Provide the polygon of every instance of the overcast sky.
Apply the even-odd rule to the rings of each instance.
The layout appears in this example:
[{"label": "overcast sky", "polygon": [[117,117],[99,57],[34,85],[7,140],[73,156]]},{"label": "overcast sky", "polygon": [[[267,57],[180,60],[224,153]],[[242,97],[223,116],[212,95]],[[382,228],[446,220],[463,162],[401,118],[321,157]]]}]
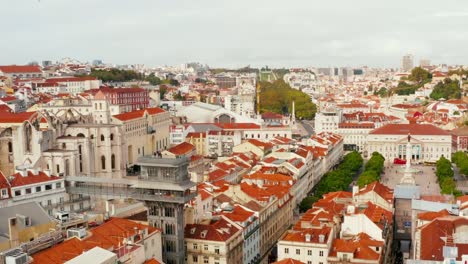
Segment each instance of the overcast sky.
[{"label": "overcast sky", "polygon": [[97,59],[116,64],[176,65],[187,62],[196,61],[219,67],[259,66],[266,65],[278,67],[331,66],[381,66],[396,67],[400,65],[401,56],[407,53],[413,53],[417,63],[420,58],[429,58],[433,63],[468,64],[468,0],[387,0],[338,0],[332,1],[300,0],[230,0],[56,0],[1,0],[1,15],[0,64],[23,64],[31,61],[54,60],[69,57],[84,61]]}]

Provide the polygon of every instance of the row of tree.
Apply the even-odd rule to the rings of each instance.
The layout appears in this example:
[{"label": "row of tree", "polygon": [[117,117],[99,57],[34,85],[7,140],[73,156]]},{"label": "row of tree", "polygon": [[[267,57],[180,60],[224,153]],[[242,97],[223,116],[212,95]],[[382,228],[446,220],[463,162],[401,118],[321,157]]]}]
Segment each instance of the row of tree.
[{"label": "row of tree", "polygon": [[456,151],[452,156],[452,162],[454,162],[457,166],[459,169],[460,173],[466,176],[468,176],[468,154],[462,151]]},{"label": "row of tree", "polygon": [[291,113],[292,109],[292,102],[295,101],[295,114],[297,118],[304,119],[313,119],[317,110],[316,105],[311,100],[310,96],[301,91],[291,88],[284,80],[280,79],[272,83],[268,82],[261,82],[259,83],[261,91],[260,94],[260,112],[272,112],[282,114]]},{"label": "row of tree", "polygon": [[441,191],[442,194],[452,194],[457,197],[463,194],[460,191],[456,189],[456,184],[453,178],[454,174],[454,172],[452,168],[451,163],[449,160],[442,156],[437,162],[436,165],[436,174]]},{"label": "row of tree", "polygon": [[366,164],[364,172],[360,175],[357,181],[357,185],[358,184],[360,188],[375,181],[379,181],[380,180],[380,176],[383,171],[384,167],[384,163],[385,159],[381,154],[377,152],[373,152],[371,157]]},{"label": "row of tree", "polygon": [[91,69],[90,77],[91,76],[96,77],[96,78],[101,80],[104,82],[120,82],[138,80],[143,80],[144,78],[143,74],[138,73],[133,70],[127,70],[121,69],[114,68],[110,69],[106,69],[104,70],[96,69]]},{"label": "row of tree", "polygon": [[300,204],[299,207],[300,211],[304,212],[311,208],[312,204],[322,198],[324,194],[331,192],[347,190],[349,186],[353,180],[353,176],[357,173],[362,166],[363,162],[363,158],[361,156],[358,152],[354,151],[355,152],[351,152],[344,156],[342,161],[336,170],[330,171],[324,174],[319,183],[315,186],[314,195],[306,197]]}]

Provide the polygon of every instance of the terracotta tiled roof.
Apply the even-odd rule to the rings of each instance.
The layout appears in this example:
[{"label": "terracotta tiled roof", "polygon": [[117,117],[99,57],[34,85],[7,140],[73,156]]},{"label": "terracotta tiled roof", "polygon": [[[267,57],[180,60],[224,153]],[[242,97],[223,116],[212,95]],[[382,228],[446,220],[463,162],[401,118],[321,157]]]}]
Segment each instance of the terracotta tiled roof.
[{"label": "terracotta tiled roof", "polygon": [[[447,245],[444,239],[448,236],[452,236],[456,230],[468,229],[468,218],[457,216],[443,216],[445,217],[440,217],[433,220],[429,223],[418,228],[421,233],[421,241],[424,242],[419,244],[420,248],[420,260],[429,260],[442,261],[444,260],[443,253],[443,246]],[[458,247],[458,255],[457,260],[461,260],[461,255],[468,254],[468,244],[464,243],[456,243],[454,246]]]},{"label": "terracotta tiled roof", "polygon": [[223,242],[226,241],[236,234],[241,229],[236,226],[230,223],[222,217],[218,220],[214,220],[209,224],[187,224],[185,228],[185,238],[188,239],[206,240],[211,241],[219,241]]},{"label": "terracotta tiled roof", "polygon": [[242,223],[247,221],[252,217],[254,216],[254,212],[248,211],[241,207],[241,206],[235,205],[233,211],[229,212],[223,212],[222,214],[231,220],[237,223]]},{"label": "terracotta tiled roof", "polygon": [[381,228],[383,228],[385,222],[392,223],[393,219],[393,215],[391,211],[387,211],[387,210],[381,207],[370,202],[367,202],[367,208],[365,208],[359,213],[362,213],[366,215],[370,220]]},{"label": "terracotta tiled roof", "polygon": [[6,66],[0,66],[0,71],[2,71],[4,73],[40,73],[42,72],[40,67],[39,66],[31,65],[10,65]]},{"label": "terracotta tiled roof", "polygon": [[8,181],[4,175],[2,171],[0,171],[0,189],[9,188],[10,188],[10,185]]},{"label": "terracotta tiled roof", "polygon": [[359,190],[359,192],[355,195],[362,195],[369,192],[374,192],[388,202],[388,203],[393,204],[394,193],[393,190],[384,185],[377,181],[374,182],[367,185],[363,188]]},{"label": "terracotta tiled roof", "polygon": [[[359,233],[359,234],[350,239],[335,239],[333,242],[332,249],[329,255],[331,257],[336,257],[338,252],[348,253],[352,253],[354,261],[363,260],[379,260],[381,257],[382,248],[384,245],[383,241],[374,240],[368,235],[364,233]],[[377,246],[381,249],[377,252],[374,250]]]},{"label": "terracotta tiled roof", "polygon": [[54,78],[50,78],[46,79],[46,82],[78,82],[92,80],[97,80],[97,78],[92,76],[84,76],[82,77],[68,77]]},{"label": "terracotta tiled roof", "polygon": [[49,176],[43,172],[38,172],[38,174],[34,175],[31,171],[27,171],[27,176],[23,176],[19,173],[16,173],[11,176],[10,183],[11,187],[15,187],[33,184],[45,182],[58,180],[61,179],[60,177],[51,175],[52,176]]},{"label": "terracotta tiled roof", "polygon": [[435,126],[430,124],[388,124],[372,131],[368,134],[381,135],[406,135],[409,133],[412,135],[450,135],[450,133]]},{"label": "terracotta tiled roof", "polygon": [[185,155],[191,152],[195,149],[194,145],[191,144],[187,142],[183,142],[179,144],[168,149],[167,151],[172,153],[176,155]]},{"label": "terracotta tiled roof", "polygon": [[122,121],[126,121],[134,119],[142,118],[146,112],[149,115],[155,115],[157,114],[166,112],[166,111],[160,108],[156,107],[154,108],[148,108],[140,110],[136,110],[131,112],[122,113],[117,115],[112,116],[115,118]]},{"label": "terracotta tiled roof", "polygon": [[208,181],[213,182],[224,179],[224,177],[228,175],[228,173],[223,170],[219,169],[217,169],[209,173],[208,174]]},{"label": "terracotta tiled roof", "polygon": [[222,128],[228,130],[237,130],[254,129],[258,129],[262,128],[258,125],[254,123],[226,123],[222,124],[220,123],[215,124]]},{"label": "terracotta tiled roof", "polygon": [[[313,243],[318,244],[316,243],[326,244],[326,243],[329,238],[332,229],[331,228],[327,226],[323,226],[322,228],[312,228],[304,229],[300,231],[292,230],[287,233],[281,240],[285,241],[294,242]],[[323,242],[319,242],[319,238],[321,234],[325,237],[324,238]],[[306,239],[310,234],[310,241],[306,241]]]},{"label": "terracotta tiled roof", "polygon": [[143,263],[146,264],[161,264],[161,262],[157,261],[157,260],[153,258],[148,260],[147,260]]},{"label": "terracotta tiled roof", "polygon": [[[125,219],[117,218],[111,218],[109,221],[91,230],[91,236],[87,237],[82,240],[75,238],[70,239],[42,251],[33,255],[34,263],[49,263],[54,264],[63,263],[79,255],[83,252],[98,246],[105,249],[112,249],[120,256],[124,253],[119,248],[122,244],[124,237],[127,238],[136,235],[139,230],[148,229],[148,234],[152,234],[159,231],[158,229]],[[138,238],[136,242],[141,241]]]},{"label": "terracotta tiled roof", "polygon": [[450,215],[450,213],[445,209],[437,212],[427,212],[419,213],[417,216],[418,219],[426,221],[430,221],[434,220],[434,219],[439,217],[446,216]]},{"label": "terracotta tiled roof", "polygon": [[261,148],[264,150],[268,150],[273,148],[273,145],[270,143],[260,141],[256,139],[249,139],[248,142],[251,143],[251,144]]},{"label": "terracotta tiled roof", "polygon": [[305,264],[305,263],[291,258],[287,258],[276,262],[271,263],[273,264]]},{"label": "terracotta tiled roof", "polygon": [[262,117],[262,119],[282,119],[283,117],[283,115],[271,112],[266,112],[261,115]]}]

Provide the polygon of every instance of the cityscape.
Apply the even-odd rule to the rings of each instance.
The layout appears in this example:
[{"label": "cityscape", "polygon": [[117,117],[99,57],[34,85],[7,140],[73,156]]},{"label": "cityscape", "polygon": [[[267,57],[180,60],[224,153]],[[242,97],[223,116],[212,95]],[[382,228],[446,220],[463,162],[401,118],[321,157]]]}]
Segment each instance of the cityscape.
[{"label": "cityscape", "polygon": [[[192,3],[141,0],[141,4],[104,0],[100,3],[44,0],[12,3],[1,19],[7,27],[0,57],[0,264],[185,264],[468,264],[468,63],[466,41],[468,5],[459,2],[457,7],[425,6],[397,1],[392,4],[354,1],[333,5],[315,1],[247,3],[209,0]],[[422,35],[429,27],[434,35],[452,38],[451,44]],[[369,21],[381,13],[381,21]],[[402,13],[389,15],[399,7]],[[288,10],[296,15],[280,15]]]}]

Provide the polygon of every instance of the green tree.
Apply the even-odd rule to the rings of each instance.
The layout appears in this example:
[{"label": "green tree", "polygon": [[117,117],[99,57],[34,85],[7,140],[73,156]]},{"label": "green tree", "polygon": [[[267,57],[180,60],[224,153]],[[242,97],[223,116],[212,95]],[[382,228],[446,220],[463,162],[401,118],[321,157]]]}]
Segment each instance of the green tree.
[{"label": "green tree", "polygon": [[460,99],[461,97],[461,90],[459,86],[459,82],[451,80],[450,78],[445,78],[444,82],[440,82],[436,84],[431,94],[430,93],[430,97],[436,100],[438,100],[442,98],[449,99]]},{"label": "green tree", "polygon": [[261,112],[271,112],[283,114],[287,112],[291,112],[292,102],[295,101],[295,114],[297,118],[311,119],[314,117],[317,110],[316,105],[311,102],[310,96],[298,90],[292,88],[281,79],[279,79],[272,83],[268,82],[261,82],[259,83],[261,91],[260,94],[260,106]]},{"label": "green tree", "polygon": [[318,199],[316,196],[309,196],[305,198],[304,198],[299,205],[299,211],[302,212],[300,213],[305,212],[310,209],[315,202],[319,200]]},{"label": "green tree", "polygon": [[160,85],[162,83],[160,78],[155,76],[154,73],[152,73],[146,77],[145,80],[149,82],[152,85]]},{"label": "green tree", "polygon": [[416,82],[420,84],[424,82],[425,81],[430,80],[432,77],[432,75],[426,70],[420,67],[416,67],[412,69],[411,73],[408,77],[408,80]]}]

